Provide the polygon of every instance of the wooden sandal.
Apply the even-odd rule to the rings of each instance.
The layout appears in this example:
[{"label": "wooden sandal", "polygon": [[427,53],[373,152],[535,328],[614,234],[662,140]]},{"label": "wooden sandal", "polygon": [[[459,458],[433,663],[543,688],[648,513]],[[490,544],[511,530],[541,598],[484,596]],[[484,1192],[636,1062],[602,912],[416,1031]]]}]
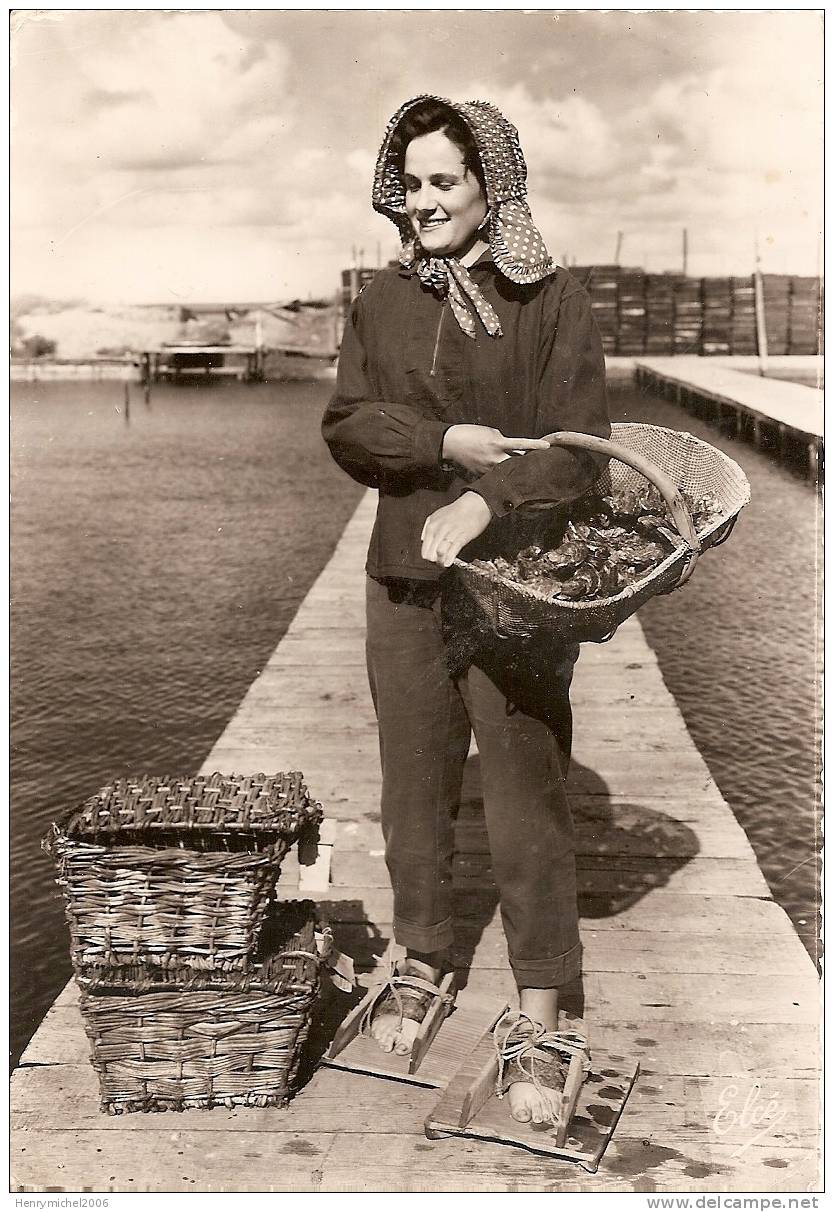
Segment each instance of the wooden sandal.
[{"label": "wooden sandal", "polygon": [[[506,1007],[492,1021],[440,1097],[423,1124],[429,1140],[457,1136],[498,1142],[576,1163],[594,1174],[611,1138],[639,1072],[639,1065],[594,1043],[591,1073],[585,1070],[591,1060],[585,1036],[573,1031],[551,1032],[519,1012]],[[563,1093],[558,1125],[513,1120],[500,1099],[514,1080],[549,1086],[553,1080]]]},{"label": "wooden sandal", "polygon": [[401,971],[401,963],[395,963],[387,980],[376,989],[367,1004],[359,1024],[359,1033],[364,1036],[371,1035],[372,1024],[377,1015],[391,1014],[398,1016],[400,1028],[405,1019],[419,1023],[423,1023],[438,998],[443,1012],[441,1018],[448,1014],[454,1001],[454,989],[443,985],[447,978],[441,978],[439,985],[411,973]]},{"label": "wooden sandal", "polygon": [[[456,993],[455,972],[446,973],[436,985],[426,979],[401,971],[404,961],[395,962],[389,953],[389,975],[383,982],[371,990],[342,1023],[323,1059],[340,1067],[357,1067],[367,1072],[406,1077],[415,1075],[444,1021],[453,1009]],[[400,1025],[405,1018],[419,1023],[418,1029],[407,1056],[383,1052],[370,1037],[371,1023],[378,1014],[390,1010],[399,1017]],[[340,1054],[346,1051],[350,1045],[349,1054],[340,1061]]]},{"label": "wooden sandal", "polygon": [[495,1090],[497,1098],[502,1099],[511,1085],[520,1082],[533,1085],[539,1091],[542,1087],[562,1091],[561,1107],[557,1120],[553,1122],[553,1130],[557,1144],[563,1144],[578,1100],[580,1087],[591,1069],[588,1041],[578,1032],[549,1030],[522,1011],[507,1010],[494,1024],[493,1037],[497,1059]]}]

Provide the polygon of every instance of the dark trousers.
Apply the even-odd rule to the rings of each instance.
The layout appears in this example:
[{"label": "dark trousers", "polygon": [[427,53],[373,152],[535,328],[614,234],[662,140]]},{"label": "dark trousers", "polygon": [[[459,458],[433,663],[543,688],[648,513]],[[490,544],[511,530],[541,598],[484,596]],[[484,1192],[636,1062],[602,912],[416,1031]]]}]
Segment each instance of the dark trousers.
[{"label": "dark trousers", "polygon": [[384,584],[367,579],[367,657],[370,686],[378,720],[382,771],[381,813],[387,863],[394,894],[394,935],[399,944],[423,953],[444,949],[452,943],[452,881],[453,821],[460,799],[464,766],[473,730],[480,756],[486,827],[510,961],[519,987],[557,987],[574,979],[581,970],[573,826],[564,784],[571,747],[570,683],[578,647],[555,651],[545,645],[484,645],[467,669],[454,679],[450,674],[441,623],[441,599],[436,586],[411,583]]}]

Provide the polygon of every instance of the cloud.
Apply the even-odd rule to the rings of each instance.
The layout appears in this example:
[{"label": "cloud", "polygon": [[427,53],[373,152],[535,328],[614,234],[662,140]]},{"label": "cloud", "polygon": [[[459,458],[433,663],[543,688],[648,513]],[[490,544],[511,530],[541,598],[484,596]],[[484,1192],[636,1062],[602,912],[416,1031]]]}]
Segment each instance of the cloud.
[{"label": "cloud", "polygon": [[[21,280],[18,289],[43,289],[46,280],[72,282],[81,276],[136,298],[160,274],[160,290],[182,294],[218,275],[211,297],[246,282],[292,281],[291,294],[329,290],[354,246],[366,248],[366,261],[393,252],[396,232],[369,205],[373,167],[385,124],[404,98],[421,93],[493,99],[516,124],[528,162],[532,208],[554,252],[570,251],[584,262],[610,258],[619,229],[632,262],[645,254],[656,269],[677,266],[681,226],[690,227],[694,271],[698,248],[714,265],[750,265],[754,229],[775,237],[769,267],[802,270],[815,255],[821,180],[821,94],[819,22],[809,13],[561,13],[336,10],[210,11],[64,11],[17,24],[13,40],[13,225],[18,269],[37,266],[38,283]],[[84,259],[106,259],[107,270],[92,272]]]},{"label": "cloud", "polygon": [[[52,166],[64,166],[78,173],[116,169],[170,168],[212,162],[237,163],[249,160],[254,146],[261,147],[270,139],[280,139],[293,118],[294,106],[288,103],[285,86],[287,52],[278,42],[255,48],[232,37],[218,13],[160,14],[154,21],[129,21],[116,38],[110,25],[81,20],[52,31],[56,62],[49,90],[43,90],[42,65],[22,62],[15,80],[15,106],[19,133],[37,126],[40,135],[39,158],[47,151]],[[20,136],[15,151],[25,162],[29,148]],[[88,42],[74,42],[80,28],[93,35]]]}]

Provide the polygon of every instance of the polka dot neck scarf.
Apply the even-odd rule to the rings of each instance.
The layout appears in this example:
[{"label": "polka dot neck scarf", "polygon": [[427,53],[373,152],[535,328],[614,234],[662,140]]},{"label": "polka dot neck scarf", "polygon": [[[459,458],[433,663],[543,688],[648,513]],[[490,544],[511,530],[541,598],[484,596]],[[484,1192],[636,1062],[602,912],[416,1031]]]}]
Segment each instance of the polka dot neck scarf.
[{"label": "polka dot neck scarf", "polygon": [[538,282],[553,272],[553,264],[527,205],[527,171],[516,128],[491,104],[481,101],[454,103],[423,94],[403,104],[389,122],[377,160],[372,195],[373,207],[396,223],[403,242],[403,265],[416,265],[422,282],[448,297],[461,329],[474,338],[476,325],[469,303],[492,337],[502,335],[497,316],[463,266],[453,258],[416,258],[411,225],[405,209],[405,193],[400,171],[391,149],[394,131],[410,109],[426,101],[440,101],[454,109],[468,125],[479,152],[486,188],[488,211],[488,241],[496,268],[510,281],[524,285]]},{"label": "polka dot neck scarf", "polygon": [[427,287],[434,290],[441,298],[448,298],[453,313],[462,331],[470,338],[476,339],[477,327],[475,318],[467,305],[471,305],[489,335],[500,338],[503,334],[497,314],[463,265],[454,257],[443,258],[418,256],[418,245],[414,239],[405,243],[399,262],[406,268],[415,267],[421,282]]}]

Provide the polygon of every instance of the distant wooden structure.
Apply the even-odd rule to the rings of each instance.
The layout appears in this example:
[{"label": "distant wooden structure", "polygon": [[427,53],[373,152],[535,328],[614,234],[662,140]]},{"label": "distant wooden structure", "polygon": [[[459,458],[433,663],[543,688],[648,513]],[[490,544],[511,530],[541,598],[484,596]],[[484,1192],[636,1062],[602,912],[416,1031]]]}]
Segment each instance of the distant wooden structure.
[{"label": "distant wooden structure", "polygon": [[142,351],[140,369],[142,382],[147,386],[154,382],[165,380],[180,381],[186,379],[192,380],[196,377],[229,376],[245,382],[262,381],[265,352],[264,347],[226,344],[215,345],[186,342],[179,344],[165,344],[156,349]]},{"label": "distant wooden structure", "polygon": [[[823,284],[820,278],[770,274],[727,277],[691,277],[684,273],[647,273],[643,268],[606,265],[571,266],[570,273],[586,286],[606,354],[631,357],[685,355],[718,356],[779,355],[808,356],[822,353]],[[684,242],[684,265],[687,254]]]},{"label": "distant wooden structure", "polygon": [[[759,273],[732,277],[688,277],[688,234],[683,229],[683,272],[648,273],[641,267],[619,265],[624,233],[618,232],[614,264],[570,266],[570,272],[586,287],[606,355],[624,357],[683,355],[720,356],[778,355],[807,356],[823,353],[822,321],[824,296],[821,278]],[[355,265],[341,272],[341,321],[346,317],[350,303],[380,269]]]},{"label": "distant wooden structure", "polygon": [[[681,406],[739,437],[748,438],[758,447],[775,450],[781,459],[795,459],[798,453],[803,454],[809,478],[816,481],[821,461],[824,438],[822,389],[783,379],[761,377],[754,369],[756,359],[708,359],[696,356],[635,358],[635,374],[639,385],[672,399]],[[822,358],[778,359],[782,371],[791,372],[784,364],[795,360],[806,373],[822,374]],[[747,373],[743,366],[732,363],[751,364]]]}]

